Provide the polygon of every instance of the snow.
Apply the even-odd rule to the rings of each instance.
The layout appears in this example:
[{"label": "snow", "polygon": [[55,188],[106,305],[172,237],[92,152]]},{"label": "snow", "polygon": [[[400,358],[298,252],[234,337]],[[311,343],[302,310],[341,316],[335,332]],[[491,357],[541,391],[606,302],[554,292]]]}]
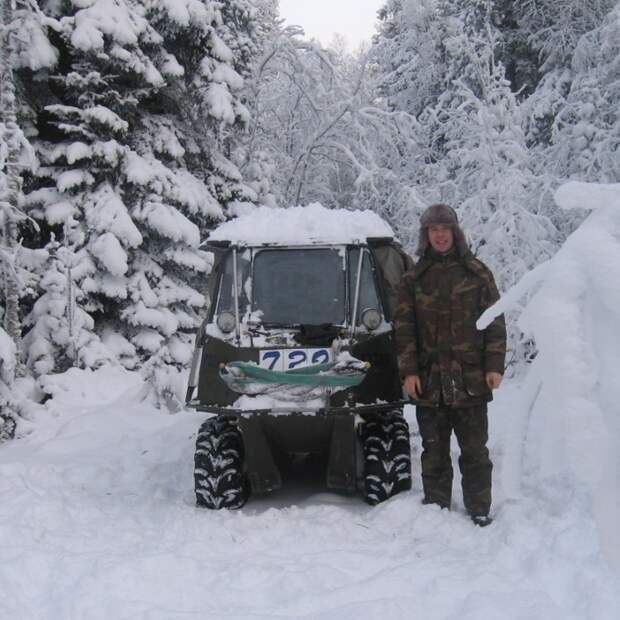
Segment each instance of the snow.
[{"label": "snow", "polygon": [[[82,142],[74,142],[66,146],[66,155],[67,163],[71,165],[77,161],[83,159],[90,158],[92,155],[92,147]],[[59,150],[63,148],[60,146]]]},{"label": "snow", "polygon": [[[546,217],[551,216],[559,237],[583,216],[548,209],[547,188],[554,178],[617,179],[617,8],[601,26],[594,17],[614,3],[571,3],[595,8],[574,20],[574,10],[557,13],[548,1],[528,40],[540,52],[541,80],[533,95],[514,100],[501,70],[491,81],[482,40],[472,37],[464,47],[459,15],[445,21],[434,0],[385,2],[388,12],[395,8],[405,14],[394,23],[395,42],[375,57],[389,110],[360,89],[351,63],[309,55],[311,44],[281,45],[290,61],[278,60],[259,100],[246,103],[262,120],[251,135],[266,137],[247,151],[225,127],[220,137],[230,146],[232,162],[217,154],[216,133],[209,156],[215,174],[201,180],[185,170],[166,167],[200,155],[197,145],[172,120],[154,121],[147,129],[144,113],[138,116],[146,138],[163,122],[157,137],[143,140],[132,129],[131,147],[113,141],[39,147],[43,163],[33,180],[57,179],[57,189],[36,190],[27,199],[30,215],[64,227],[71,246],[80,249],[71,269],[80,290],[122,299],[133,328],[85,341],[94,320],[76,307],[73,327],[88,327],[74,336],[80,347],[78,363],[108,364],[95,372],[74,370],[36,381],[32,377],[13,382],[13,344],[0,327],[0,401],[9,393],[19,401],[18,439],[0,445],[0,618],[63,620],[140,618],[144,620],[188,618],[620,619],[620,185],[567,183],[555,194],[561,208],[593,211],[555,256],[528,273],[481,322],[531,296],[520,325],[537,340],[538,353],[522,383],[507,380],[490,407],[495,523],[482,531],[467,520],[455,480],[455,504],[452,513],[421,504],[418,437],[414,435],[414,489],[374,509],[356,497],[328,492],[307,478],[266,498],[253,498],[241,512],[210,512],[196,509],[192,492],[193,443],[203,414],[181,410],[173,417],[157,410],[145,386],[153,383],[160,389],[181,393],[183,376],[165,361],[187,363],[194,309],[205,300],[199,293],[164,272],[165,261],[203,271],[208,256],[196,250],[199,229],[172,210],[187,212],[203,225],[228,215],[240,215],[212,234],[242,244],[353,243],[369,236],[393,236],[391,228],[370,212],[331,212],[317,204],[285,210],[258,208],[232,161],[243,161],[257,166],[252,177],[262,199],[277,202],[286,186],[337,205],[341,196],[351,204],[374,204],[404,236],[413,238],[421,207],[436,198],[460,205],[468,232],[486,243],[481,251],[505,267],[505,283],[549,255],[556,242]],[[254,54],[250,34],[236,38],[237,23],[222,23],[221,11],[253,10],[248,2],[77,0],[44,3],[46,15],[37,10],[18,11],[15,67],[33,70],[35,92],[60,57],[47,37],[81,51],[67,64],[79,68],[84,54],[97,65],[116,67],[132,83],[164,84],[152,56],[166,76],[183,76],[183,45],[195,35],[209,50],[200,66],[205,74],[189,75],[212,115],[224,122],[250,121],[249,109],[232,95],[243,85],[232,66],[249,69],[240,54]],[[51,342],[71,339],[62,320],[66,300],[64,271],[42,268],[47,251],[19,249],[27,309],[42,274],[41,288],[51,294],[36,301],[50,313],[44,326],[55,337],[33,345],[39,367],[53,370]],[[120,136],[131,129],[126,121],[103,105],[85,110],[63,105],[46,106],[62,120],[58,128],[77,137],[82,124]],[[94,159],[142,186],[138,205],[105,183],[91,192],[95,172],[83,160]],[[34,113],[45,106],[25,88],[22,110],[30,137],[36,137]],[[138,363],[136,347],[153,353],[142,372],[126,372],[107,358],[107,350],[121,357],[125,366]],[[81,298],[88,310],[104,315],[101,295]],[[345,157],[330,165],[317,138]],[[176,59],[150,24],[156,22],[172,46],[181,50]],[[438,135],[444,138],[446,158],[433,158]],[[153,234],[145,240],[135,224],[148,219]],[[57,177],[52,163],[81,164]],[[151,244],[164,260],[161,266],[145,253]],[[7,145],[0,139],[0,168],[7,155]],[[42,393],[52,396],[42,406],[31,400]],[[380,75],[392,64],[398,81]],[[420,124],[406,121],[402,109],[413,113]],[[546,148],[547,129],[554,131],[552,148]],[[292,110],[299,93],[312,95]],[[447,59],[434,44],[439,39],[449,53]],[[524,117],[527,137],[518,131]]]},{"label": "snow", "polygon": [[239,217],[221,225],[211,233],[208,240],[227,240],[237,244],[259,245],[263,243],[290,244],[335,243],[344,244],[364,241],[369,237],[394,237],[394,233],[390,226],[375,213],[367,210],[334,210],[328,209],[317,203],[284,209],[263,206],[243,214]]},{"label": "snow", "polygon": [[208,113],[215,118],[226,123],[231,124],[235,123],[235,112],[233,108],[233,98],[227,85],[215,82],[208,87],[205,99],[208,105]]},{"label": "snow", "polygon": [[123,163],[124,172],[128,180],[139,185],[153,185],[158,189],[157,193],[185,205],[192,215],[205,215],[217,221],[224,219],[222,208],[214,198],[205,184],[185,169],[171,170],[159,161],[145,158],[130,150],[126,156]]},{"label": "snow", "polygon": [[112,351],[118,359],[125,358],[134,358],[136,354],[135,347],[125,338],[121,335],[112,331],[111,329],[106,329],[103,333],[101,339],[105,346]]},{"label": "snow", "polygon": [[169,19],[177,25],[185,28],[191,25],[199,26],[203,31],[207,31],[216,17],[215,8],[211,5],[206,5],[197,0],[151,0],[148,4],[150,8],[154,8],[158,5],[166,14]]},{"label": "snow", "polygon": [[94,177],[88,172],[83,170],[79,170],[69,170],[62,173],[58,176],[56,183],[58,190],[63,193],[75,188],[78,188],[83,185],[92,185],[95,181]]},{"label": "snow", "polygon": [[263,394],[258,394],[254,396],[245,395],[242,395],[233,403],[232,408],[239,411],[266,410],[273,410],[276,415],[284,414],[288,411],[296,411],[301,413],[305,413],[319,410],[325,407],[325,400],[321,397],[303,401],[288,401]]},{"label": "snow", "polygon": [[243,86],[243,79],[231,66],[220,64],[214,68],[212,75],[213,80],[217,82],[222,82],[228,85],[232,90],[240,90]]},{"label": "snow", "polygon": [[145,20],[139,17],[137,13],[131,14],[125,3],[114,0],[94,0],[75,4],[82,7],[76,14],[74,18],[75,26],[71,36],[71,43],[77,48],[84,51],[103,51],[105,35],[114,40],[127,45],[137,45],[140,35],[148,28]]},{"label": "snow", "polygon": [[167,309],[161,309],[147,308],[141,300],[135,306],[123,311],[121,314],[130,324],[138,326],[149,326],[157,329],[165,335],[170,336],[176,332],[178,324],[172,312]]},{"label": "snow", "polygon": [[218,58],[223,62],[228,63],[232,63],[234,59],[233,53],[229,47],[226,44],[217,34],[213,33],[211,39],[211,43],[213,55]]},{"label": "snow", "polygon": [[19,35],[15,37],[17,50],[15,61],[15,68],[27,68],[34,72],[44,68],[53,68],[57,64],[59,56],[58,50],[52,46],[48,38],[43,29],[42,25],[34,15],[26,13],[22,18],[23,20],[19,30]]},{"label": "snow", "polygon": [[145,273],[141,271],[139,271],[131,277],[132,298],[139,299],[148,307],[156,307],[158,304],[158,297],[153,290]]},{"label": "snow", "polygon": [[183,301],[189,306],[198,307],[203,307],[205,303],[205,297],[201,294],[189,286],[169,276],[163,276],[160,281],[157,290],[157,296],[159,303],[172,307],[176,303]]},{"label": "snow", "polygon": [[155,354],[160,350],[164,337],[159,332],[152,329],[144,329],[144,328],[132,337],[132,342],[139,348],[150,353]]},{"label": "snow", "polygon": [[95,278],[86,278],[82,284],[82,291],[85,292],[101,293],[111,299],[126,299],[127,295],[127,280],[125,277],[115,276],[105,273],[103,275],[99,275]]},{"label": "snow", "polygon": [[186,205],[191,214],[196,215],[204,215],[216,221],[220,221],[224,219],[222,207],[203,182],[186,170],[180,169],[175,171],[170,183],[170,197]]},{"label": "snow", "polygon": [[162,256],[169,261],[181,266],[186,267],[197,272],[208,272],[212,261],[207,253],[187,248],[167,247],[162,251]]},{"label": "snow", "polygon": [[496,620],[618,620],[620,609],[619,583],[604,561],[588,504],[570,488],[556,487],[554,496],[535,484],[526,486],[518,502],[505,497],[502,483],[509,422],[521,387],[509,382],[491,407],[491,449],[495,464],[495,523],[486,529],[477,528],[466,518],[455,483],[455,506],[451,512],[421,504],[419,472],[419,438],[414,436],[414,489],[373,509],[356,497],[328,492],[309,476],[269,496],[252,498],[242,510],[215,512],[194,507],[192,470],[195,435],[204,415],[184,410],[175,415],[163,414],[143,398],[144,383],[140,374],[109,366],[95,372],[74,370],[45,380],[44,389],[54,397],[32,414],[32,433],[0,448],[0,545],[3,561],[0,565],[0,617],[22,620],[103,620],[131,618],[169,620],[216,618],[410,619],[449,620],[492,618]]},{"label": "snow", "polygon": [[181,241],[190,246],[197,247],[200,242],[200,235],[198,227],[176,209],[174,207],[151,200],[146,202],[140,214],[141,219],[152,229],[158,233],[164,238],[171,239],[178,242]]},{"label": "snow", "polygon": [[111,233],[126,246],[137,247],[141,244],[143,239],[141,233],[133,222],[122,200],[110,184],[106,183],[100,185],[94,193],[89,197],[86,212],[86,221],[90,229],[100,233]]},{"label": "snow", "polygon": [[161,69],[162,73],[167,76],[174,77],[180,77],[184,75],[184,68],[180,65],[176,59],[173,54],[165,53],[163,56],[164,58]]},{"label": "snow", "polygon": [[596,183],[587,183],[575,181],[571,181],[558,188],[555,195],[555,200],[560,207],[565,210],[584,208],[592,210],[597,209],[620,209],[620,184]]},{"label": "snow", "polygon": [[192,355],[192,346],[188,347],[186,342],[179,338],[171,337],[167,344],[168,350],[173,360],[177,363],[186,366],[191,363]]},{"label": "snow", "polygon": [[109,140],[107,141],[98,141],[93,144],[91,148],[94,156],[103,160],[112,166],[117,166],[125,152],[124,147],[115,140]]},{"label": "snow", "polygon": [[508,307],[525,290],[524,281],[528,279],[539,286],[520,318],[520,325],[524,332],[533,335],[539,353],[529,371],[523,393],[515,407],[509,459],[514,463],[512,478],[507,485],[515,496],[520,495],[520,464],[527,461],[532,468],[532,478],[551,495],[564,486],[583,495],[593,514],[604,555],[620,575],[620,539],[616,533],[620,517],[620,419],[617,412],[620,399],[620,340],[618,327],[620,320],[620,184],[591,184],[570,182],[559,188],[554,196],[563,209],[583,208],[593,211],[550,261],[530,273],[481,318],[481,327],[490,318]]},{"label": "snow", "polygon": [[114,276],[122,276],[128,271],[128,257],[117,238],[114,234],[108,232],[96,238],[90,245],[90,250],[93,256],[97,258],[105,268],[108,271]]},{"label": "snow", "polygon": [[110,109],[100,105],[96,105],[81,111],[81,115],[84,121],[91,121],[97,122],[115,132],[126,132],[129,126],[128,123]]}]

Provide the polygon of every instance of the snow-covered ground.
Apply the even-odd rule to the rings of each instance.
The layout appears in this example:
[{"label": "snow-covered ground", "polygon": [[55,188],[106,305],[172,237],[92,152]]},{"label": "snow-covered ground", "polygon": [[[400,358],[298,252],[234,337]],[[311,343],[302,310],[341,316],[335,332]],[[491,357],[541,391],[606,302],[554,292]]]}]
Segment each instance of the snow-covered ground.
[{"label": "snow-covered ground", "polygon": [[511,477],[503,457],[510,438],[510,416],[520,401],[520,385],[508,383],[491,406],[491,448],[495,464],[495,523],[486,529],[477,528],[465,517],[456,481],[453,512],[421,505],[418,437],[414,437],[414,490],[372,509],[357,498],[326,492],[310,481],[263,498],[253,498],[240,512],[212,512],[194,507],[192,471],[193,445],[202,414],[183,411],[173,416],[158,411],[141,399],[143,385],[138,374],[109,367],[94,372],[72,370],[54,379],[54,396],[36,416],[30,435],[0,447],[0,618],[19,620],[184,620],[195,618],[450,619],[617,620],[620,616],[620,581],[604,560],[589,502],[574,488],[541,489],[528,486],[526,463],[520,497],[508,499],[502,484]]}]

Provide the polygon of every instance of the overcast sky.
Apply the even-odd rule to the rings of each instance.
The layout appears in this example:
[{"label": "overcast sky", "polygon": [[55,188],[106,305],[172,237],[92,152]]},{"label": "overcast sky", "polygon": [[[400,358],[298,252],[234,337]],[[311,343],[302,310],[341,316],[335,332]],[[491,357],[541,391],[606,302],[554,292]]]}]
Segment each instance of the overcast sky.
[{"label": "overcast sky", "polygon": [[369,41],[375,30],[376,14],[378,9],[384,4],[384,0],[280,0],[280,16],[290,25],[296,24],[303,27],[308,37],[314,37],[326,45],[330,43],[335,33],[340,33],[345,37],[351,49],[355,49],[363,41]]}]

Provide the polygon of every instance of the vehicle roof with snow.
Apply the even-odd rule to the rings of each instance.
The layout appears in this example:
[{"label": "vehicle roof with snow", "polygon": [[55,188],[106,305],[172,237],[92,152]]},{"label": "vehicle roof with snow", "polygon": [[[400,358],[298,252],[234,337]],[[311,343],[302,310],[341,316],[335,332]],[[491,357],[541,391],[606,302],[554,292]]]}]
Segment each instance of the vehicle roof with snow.
[{"label": "vehicle roof with snow", "polygon": [[262,206],[251,210],[237,218],[221,225],[210,234],[208,242],[229,242],[234,245],[255,246],[264,244],[277,245],[293,245],[350,244],[358,242],[364,242],[369,238],[394,238],[394,233],[391,227],[374,212],[367,210],[328,209],[316,202],[305,207],[275,208]]}]

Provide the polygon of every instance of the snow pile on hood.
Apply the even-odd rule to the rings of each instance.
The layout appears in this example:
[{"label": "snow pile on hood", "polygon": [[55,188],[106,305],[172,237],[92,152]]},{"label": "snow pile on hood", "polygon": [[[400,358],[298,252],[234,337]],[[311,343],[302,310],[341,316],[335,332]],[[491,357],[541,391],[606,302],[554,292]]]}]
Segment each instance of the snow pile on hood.
[{"label": "snow pile on hood", "polygon": [[[521,316],[520,325],[525,332],[533,335],[539,352],[528,374],[524,403],[516,412],[512,444],[514,463],[524,460],[535,470],[534,482],[550,494],[562,493],[561,487],[582,490],[598,524],[602,547],[611,563],[620,573],[620,539],[616,533],[620,517],[620,373],[620,184],[611,185],[570,182],[559,188],[554,198],[563,209],[585,208],[593,211],[584,222],[568,239],[553,259],[527,276],[531,283],[538,283],[540,287]],[[502,312],[515,301],[514,291],[508,293],[489,314],[481,316],[480,327],[494,314]],[[522,281],[514,287],[522,293],[525,288]],[[509,486],[517,488],[520,480],[513,480]]]},{"label": "snow pile on hood", "polygon": [[315,202],[305,207],[273,208],[263,206],[221,225],[209,235],[209,240],[229,241],[241,245],[252,245],[265,243],[298,245],[303,244],[330,243],[346,244],[365,240],[369,237],[395,237],[392,228],[375,213],[368,210],[330,210]]}]

